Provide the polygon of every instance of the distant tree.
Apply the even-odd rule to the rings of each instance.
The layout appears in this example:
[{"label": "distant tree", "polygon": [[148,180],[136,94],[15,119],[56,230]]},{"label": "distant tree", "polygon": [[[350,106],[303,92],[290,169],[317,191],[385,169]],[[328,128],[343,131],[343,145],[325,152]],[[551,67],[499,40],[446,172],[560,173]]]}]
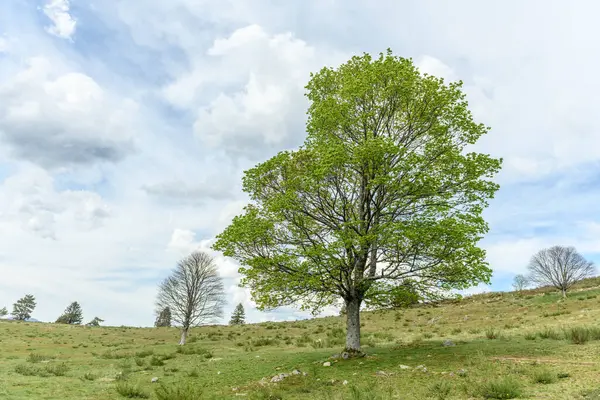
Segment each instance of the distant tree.
[{"label": "distant tree", "polygon": [[393,303],[394,288],[409,280],[417,280],[427,297],[488,282],[492,272],[478,243],[489,228],[481,213],[500,186],[492,180],[501,167],[501,160],[469,150],[488,131],[488,127],[474,121],[459,82],[446,83],[440,78],[421,73],[411,60],[395,56],[389,51],[377,58],[367,54],[356,56],[337,68],[326,67],[311,76],[306,95],[310,103],[306,128],[308,135],[302,147],[293,151],[284,151],[245,172],[243,187],[251,202],[217,238],[213,248],[241,263],[242,285],[249,287],[259,310],[296,304],[315,313],[342,300],[346,303],[346,352],[360,355],[360,306],[376,299],[381,304]]},{"label": "distant tree", "polygon": [[94,317],[94,319],[86,324],[86,326],[100,326],[100,323],[104,322],[104,320],[97,317]]},{"label": "distant tree", "polygon": [[36,306],[35,296],[28,294],[13,304],[13,310],[11,314],[16,320],[20,320],[24,321],[30,318],[32,313]]},{"label": "distant tree", "polygon": [[514,277],[513,283],[512,285],[515,290],[515,291],[520,292],[524,290],[529,284],[529,279],[525,276],[521,274],[519,274]]},{"label": "distant tree", "polygon": [[4,308],[0,309],[0,317],[4,317],[4,316],[8,315],[8,311],[6,307],[2,307]]},{"label": "distant tree", "polygon": [[67,307],[62,315],[57,318],[56,323],[69,324],[76,324],[78,325],[82,323],[83,319],[83,313],[81,307],[78,302],[73,302]]},{"label": "distant tree", "polygon": [[160,311],[155,321],[155,327],[170,327],[172,318],[170,308],[166,307],[161,310]]},{"label": "distant tree", "polygon": [[568,290],[577,282],[587,277],[595,275],[596,269],[593,262],[588,261],[571,246],[555,246],[541,250],[532,257],[528,266],[530,281],[540,286],[545,285],[552,286],[562,292],[564,298]]},{"label": "distant tree", "polygon": [[231,317],[230,324],[231,325],[241,325],[245,324],[245,311],[243,306],[242,303],[239,303],[234,310]]},{"label": "distant tree", "polygon": [[156,303],[157,309],[161,310],[168,307],[171,311],[172,321],[181,327],[181,338],[179,344],[184,346],[190,327],[200,325],[214,320],[223,316],[224,294],[224,287],[213,258],[204,252],[193,252],[192,254],[179,261],[171,275],[160,284]]}]

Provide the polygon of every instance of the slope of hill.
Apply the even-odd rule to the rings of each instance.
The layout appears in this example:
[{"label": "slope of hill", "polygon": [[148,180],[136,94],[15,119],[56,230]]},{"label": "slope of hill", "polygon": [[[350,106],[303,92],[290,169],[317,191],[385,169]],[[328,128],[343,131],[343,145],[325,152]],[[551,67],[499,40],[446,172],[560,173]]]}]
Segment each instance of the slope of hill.
[{"label": "slope of hill", "polygon": [[559,294],[546,289],[516,293],[492,293],[472,296],[463,300],[408,309],[362,313],[363,345],[368,357],[348,360],[332,357],[344,345],[344,319],[337,317],[291,322],[255,324],[235,327],[215,326],[194,329],[189,344],[179,348],[177,328],[99,328],[0,321],[0,397],[12,400],[39,399],[97,399],[142,398],[183,400],[193,399],[430,399],[507,398],[554,399],[599,398],[600,304],[600,279],[584,281],[565,301]]}]

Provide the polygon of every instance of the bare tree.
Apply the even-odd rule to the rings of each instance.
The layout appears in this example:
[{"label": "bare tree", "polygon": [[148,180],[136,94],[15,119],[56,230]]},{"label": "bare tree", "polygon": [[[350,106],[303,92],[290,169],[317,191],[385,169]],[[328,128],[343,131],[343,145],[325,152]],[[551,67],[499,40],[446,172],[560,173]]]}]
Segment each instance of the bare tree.
[{"label": "bare tree", "polygon": [[571,246],[555,246],[541,250],[532,257],[528,266],[531,281],[539,285],[549,285],[561,290],[563,297],[566,297],[566,293],[573,284],[587,277],[593,276],[596,270],[593,262],[588,261]]},{"label": "bare tree", "polygon": [[195,252],[178,262],[177,266],[169,277],[160,284],[156,305],[158,310],[170,309],[172,322],[177,325],[181,326],[181,336],[180,345],[184,345],[188,334],[189,328],[213,321],[223,316],[224,294],[224,287],[221,279],[218,274],[217,268],[212,257],[202,252]]},{"label": "bare tree", "polygon": [[513,283],[512,285],[515,290],[515,291],[520,292],[526,288],[529,284],[529,279],[525,276],[521,274],[519,274],[514,277]]}]

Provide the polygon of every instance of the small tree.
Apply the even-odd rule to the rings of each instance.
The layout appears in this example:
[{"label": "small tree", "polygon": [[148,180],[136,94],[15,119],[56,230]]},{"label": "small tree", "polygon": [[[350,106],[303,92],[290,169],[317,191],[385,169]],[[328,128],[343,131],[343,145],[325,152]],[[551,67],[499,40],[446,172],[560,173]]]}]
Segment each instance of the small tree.
[{"label": "small tree", "polygon": [[478,242],[489,229],[481,214],[499,187],[492,180],[501,167],[501,160],[467,150],[490,128],[473,120],[459,82],[445,84],[442,79],[420,73],[411,60],[393,56],[390,51],[376,59],[367,54],[354,57],[338,68],[325,68],[313,75],[306,88],[309,101],[307,128],[308,136],[303,146],[295,151],[284,151],[244,173],[243,188],[252,201],[217,238],[213,248],[240,262],[243,285],[249,287],[259,310],[296,304],[315,313],[343,299],[346,306],[346,351],[360,354],[360,308],[365,301],[391,305],[397,287],[414,280],[427,298],[456,289],[464,289],[490,279],[491,271]]},{"label": "small tree", "polygon": [[69,324],[76,324],[78,325],[82,323],[83,319],[83,314],[82,309],[78,302],[73,302],[67,307],[62,315],[57,318],[56,323]]},{"label": "small tree", "polygon": [[245,324],[245,311],[243,306],[242,303],[239,303],[234,310],[231,317],[230,324],[231,325],[241,325]]},{"label": "small tree", "polygon": [[170,309],[169,307],[165,307],[165,308],[161,310],[157,317],[155,321],[155,327],[170,327],[172,318]]},{"label": "small tree", "polygon": [[195,326],[210,322],[222,317],[224,301],[224,289],[222,281],[218,274],[217,268],[212,257],[202,252],[195,252],[185,258],[180,260],[170,276],[160,284],[156,303],[157,309],[161,310],[168,307],[171,311],[172,321],[181,326],[181,338],[179,344],[184,346],[188,334],[189,328]]},{"label": "small tree", "polygon": [[104,322],[104,320],[97,317],[94,317],[94,319],[86,324],[86,326],[100,326],[100,323]]},{"label": "small tree", "polygon": [[36,306],[35,296],[28,294],[13,304],[13,310],[11,314],[14,318],[14,319],[23,321],[30,318],[32,313]]},{"label": "small tree", "polygon": [[4,308],[0,309],[0,317],[6,317],[4,316],[8,315],[8,311],[6,307],[2,307]]},{"label": "small tree", "polygon": [[527,277],[521,274],[519,274],[514,277],[513,283],[512,285],[515,290],[515,291],[520,292],[524,290],[529,284],[529,281]]},{"label": "small tree", "polygon": [[593,262],[588,261],[571,246],[555,246],[541,250],[532,257],[528,266],[530,276],[530,280],[538,285],[549,285],[561,291],[564,298],[573,284],[587,277],[593,276],[596,270]]}]

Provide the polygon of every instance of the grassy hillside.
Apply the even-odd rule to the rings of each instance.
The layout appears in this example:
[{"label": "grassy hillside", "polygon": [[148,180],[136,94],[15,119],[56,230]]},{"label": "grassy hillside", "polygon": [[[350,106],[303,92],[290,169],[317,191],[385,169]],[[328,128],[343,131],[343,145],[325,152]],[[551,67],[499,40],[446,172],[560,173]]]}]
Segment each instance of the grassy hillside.
[{"label": "grassy hillside", "polygon": [[[496,293],[472,296],[461,301],[412,308],[407,310],[362,313],[363,344],[368,356],[361,359],[346,360],[330,358],[344,345],[344,319],[335,317],[293,322],[255,324],[238,327],[215,326],[193,329],[190,344],[181,349],[177,344],[179,335],[175,328],[95,328],[34,323],[0,322],[0,398],[11,400],[52,399],[118,399],[122,398],[179,399],[448,399],[486,398],[600,399],[600,279],[586,280],[565,302],[555,293],[546,289],[516,293]],[[296,370],[301,371],[274,383],[270,382],[275,375]],[[453,346],[443,346],[445,340],[452,341]]]}]

